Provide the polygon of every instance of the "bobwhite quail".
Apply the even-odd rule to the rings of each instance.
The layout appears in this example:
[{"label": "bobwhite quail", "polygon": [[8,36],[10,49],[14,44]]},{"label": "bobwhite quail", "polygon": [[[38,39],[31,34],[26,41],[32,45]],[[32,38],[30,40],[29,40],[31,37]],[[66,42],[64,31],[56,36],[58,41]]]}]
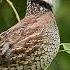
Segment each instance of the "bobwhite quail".
[{"label": "bobwhite quail", "polygon": [[43,70],[50,65],[53,59],[56,55],[58,53],[60,42],[59,32],[58,29],[55,18],[53,12],[51,4],[50,4],[52,0],[27,0],[27,12],[25,18],[23,19],[15,25],[6,31],[0,34],[0,70]]}]

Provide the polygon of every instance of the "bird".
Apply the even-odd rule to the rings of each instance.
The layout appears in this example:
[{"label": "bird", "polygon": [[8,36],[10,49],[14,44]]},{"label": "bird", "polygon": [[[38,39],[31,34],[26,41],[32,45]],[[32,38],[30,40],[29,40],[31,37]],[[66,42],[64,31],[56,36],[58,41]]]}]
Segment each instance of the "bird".
[{"label": "bird", "polygon": [[0,35],[0,69],[3,70],[46,70],[46,67],[47,69],[58,52],[59,51],[60,39],[58,27],[56,23],[56,21],[54,13],[52,7],[53,7],[53,3],[51,3],[55,0],[27,0],[27,8],[25,17],[19,22],[10,28],[6,31],[2,32]]}]

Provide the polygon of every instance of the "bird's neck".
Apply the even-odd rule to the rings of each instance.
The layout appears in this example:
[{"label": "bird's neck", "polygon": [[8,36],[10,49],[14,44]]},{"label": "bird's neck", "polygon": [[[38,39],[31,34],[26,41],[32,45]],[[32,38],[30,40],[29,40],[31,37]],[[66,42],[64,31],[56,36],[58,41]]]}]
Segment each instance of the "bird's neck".
[{"label": "bird's neck", "polygon": [[43,14],[49,11],[53,11],[52,10],[51,6],[47,3],[43,2],[45,1],[37,0],[27,0],[27,10],[26,14],[28,15],[32,15],[30,14],[34,15],[38,15]]}]

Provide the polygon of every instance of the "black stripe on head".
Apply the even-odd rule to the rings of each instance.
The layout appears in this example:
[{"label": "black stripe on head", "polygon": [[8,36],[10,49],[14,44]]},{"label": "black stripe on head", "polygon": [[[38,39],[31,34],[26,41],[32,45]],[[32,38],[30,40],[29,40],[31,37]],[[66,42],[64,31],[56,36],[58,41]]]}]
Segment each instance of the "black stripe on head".
[{"label": "black stripe on head", "polygon": [[52,6],[48,3],[42,0],[31,0],[31,2],[33,2],[40,5],[40,6],[44,7],[49,10],[52,11]]}]

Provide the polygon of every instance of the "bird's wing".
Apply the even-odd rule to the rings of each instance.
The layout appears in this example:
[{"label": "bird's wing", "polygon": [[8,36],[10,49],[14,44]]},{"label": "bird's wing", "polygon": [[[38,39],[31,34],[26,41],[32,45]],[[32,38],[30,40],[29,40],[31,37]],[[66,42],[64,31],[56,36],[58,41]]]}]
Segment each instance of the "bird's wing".
[{"label": "bird's wing", "polygon": [[[8,50],[9,47],[7,47],[8,45],[12,45],[12,48],[13,48],[13,44],[18,42],[18,41],[21,40],[21,38],[25,37],[23,35],[26,33],[27,28],[29,25],[32,25],[34,22],[36,22],[36,19],[35,16],[32,15],[31,16],[28,16],[21,20],[21,22],[18,22],[17,24],[10,28],[10,29],[7,30],[7,31],[3,32],[0,34],[0,55],[2,55],[1,51],[2,52],[2,50],[5,50],[5,51],[3,51],[4,54]],[[7,45],[7,46],[5,47],[5,45]],[[8,43],[6,44],[6,43]],[[25,35],[26,36],[26,35]]]}]

